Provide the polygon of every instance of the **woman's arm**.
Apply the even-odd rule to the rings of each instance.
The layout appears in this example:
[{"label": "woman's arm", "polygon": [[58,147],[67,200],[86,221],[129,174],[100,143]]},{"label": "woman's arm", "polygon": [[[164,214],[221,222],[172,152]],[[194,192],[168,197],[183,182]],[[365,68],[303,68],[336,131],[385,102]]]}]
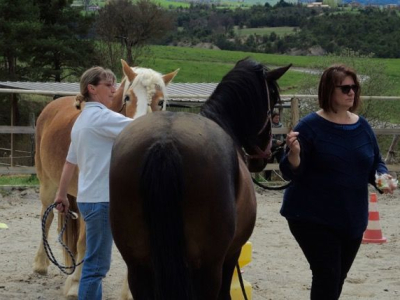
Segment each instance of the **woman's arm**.
[{"label": "woman's arm", "polygon": [[54,202],[57,203],[56,209],[60,211],[61,212],[68,213],[69,207],[69,199],[68,201],[67,195],[68,187],[73,176],[75,171],[76,165],[67,161],[66,161],[64,165],[59,185],[59,188],[57,192],[56,197]]}]

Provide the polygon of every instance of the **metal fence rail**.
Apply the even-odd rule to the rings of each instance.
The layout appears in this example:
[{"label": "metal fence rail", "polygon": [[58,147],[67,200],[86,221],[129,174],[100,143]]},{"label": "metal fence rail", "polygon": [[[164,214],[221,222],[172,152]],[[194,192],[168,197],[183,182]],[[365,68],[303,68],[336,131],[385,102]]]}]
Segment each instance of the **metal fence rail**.
[{"label": "metal fence rail", "polygon": [[[0,149],[10,151],[10,156],[6,158],[11,161],[8,165],[0,161],[0,174],[36,174],[35,166],[19,166],[15,163],[15,159],[18,158],[15,154],[17,152],[22,152],[22,150],[16,150],[13,143],[13,136],[16,134],[27,134],[31,135],[32,139],[31,151],[23,151],[26,153],[30,153],[30,157],[34,158],[34,147],[35,119],[33,119],[30,126],[0,126],[0,134],[10,134],[11,138],[11,149],[1,148]],[[281,95],[282,103],[276,107],[282,112],[283,109],[290,109],[290,118],[288,127],[275,128],[271,131],[275,134],[286,134],[297,124],[300,118],[300,101],[308,99],[317,99],[317,95]],[[210,95],[197,94],[197,95],[189,94],[191,95],[169,95],[171,105],[166,109],[176,111],[187,111],[197,113],[201,105]],[[19,94],[62,95],[60,96],[75,95],[75,93],[63,91],[28,90],[18,89],[4,89],[0,88],[0,93]],[[400,128],[373,128],[376,135],[400,135]],[[400,100],[400,97],[388,96],[363,96],[362,100]],[[400,172],[400,165],[388,165],[389,171]],[[265,170],[279,170],[278,164],[269,164]]]}]

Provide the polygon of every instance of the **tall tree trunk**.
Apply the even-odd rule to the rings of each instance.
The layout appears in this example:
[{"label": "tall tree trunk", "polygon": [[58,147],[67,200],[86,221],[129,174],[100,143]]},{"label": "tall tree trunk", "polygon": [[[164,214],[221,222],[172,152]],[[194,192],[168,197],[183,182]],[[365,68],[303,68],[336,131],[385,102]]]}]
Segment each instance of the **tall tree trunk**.
[{"label": "tall tree trunk", "polygon": [[16,63],[15,65],[16,60],[14,56],[10,53],[6,53],[6,62],[8,71],[9,80],[16,80]]},{"label": "tall tree trunk", "polygon": [[133,66],[133,62],[132,47],[130,44],[131,43],[126,43],[126,53],[127,63],[129,66]]}]

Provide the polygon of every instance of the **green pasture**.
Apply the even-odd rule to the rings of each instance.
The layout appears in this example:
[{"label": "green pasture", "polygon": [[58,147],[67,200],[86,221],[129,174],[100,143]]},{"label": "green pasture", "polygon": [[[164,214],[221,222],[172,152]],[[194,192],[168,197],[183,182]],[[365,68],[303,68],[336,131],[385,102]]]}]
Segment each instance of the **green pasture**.
[{"label": "green pasture", "polygon": [[[163,0],[153,0],[153,2],[158,4],[162,7],[168,8],[172,7],[173,8],[178,8],[180,7],[187,8],[190,6],[190,2],[183,2]],[[108,1],[106,0],[98,0],[96,3],[101,7],[105,6]],[[135,0],[132,0],[132,2],[135,2]]]},{"label": "green pasture", "polygon": [[0,186],[8,185],[19,186],[34,186],[39,185],[39,181],[36,175],[12,175],[14,176],[6,175],[1,175],[0,178]]},{"label": "green pasture", "polygon": [[186,8],[190,7],[190,3],[188,2],[180,2],[165,0],[153,0],[153,2],[158,4],[162,7],[169,8],[180,8],[178,7]]},{"label": "green pasture", "polygon": [[[295,56],[275,54],[252,53],[237,51],[229,51],[205,49],[167,46],[151,46],[150,54],[142,60],[141,66],[152,68],[163,73],[180,68],[180,72],[174,80],[176,82],[219,82],[224,74],[239,60],[249,56],[271,67],[282,66],[291,64],[296,68],[312,68],[317,65],[323,66],[328,58],[321,56]],[[369,61],[383,65],[385,74],[388,78],[396,83],[392,91],[387,91],[386,96],[400,96],[400,59],[374,59],[369,59]],[[305,77],[304,73],[296,71],[291,71],[284,77],[291,77],[280,83],[283,88],[298,86],[300,80]],[[330,61],[342,62],[342,58],[338,57],[336,61],[331,56]],[[356,58],[353,60],[367,60],[364,58]]]},{"label": "green pasture", "polygon": [[[305,68],[317,62],[321,62],[325,59],[321,57],[301,56],[294,56],[275,54],[252,53],[239,51],[229,51],[182,47],[166,46],[152,46],[149,58],[145,59],[144,64],[155,58],[161,58],[165,60],[172,60],[180,63],[181,66],[190,61],[199,63],[201,64],[210,62],[211,63],[218,63],[227,64],[231,66],[237,61],[246,57],[251,57],[270,66],[283,66],[291,63],[295,66]],[[158,70],[164,66],[161,65],[156,68]],[[212,83],[216,81],[208,81]]]},{"label": "green pasture", "polygon": [[[332,62],[343,63],[342,58],[323,57],[311,56],[295,56],[272,54],[251,53],[236,51],[228,51],[193,48],[188,48],[168,46],[152,46],[149,56],[142,61],[141,66],[151,68],[163,73],[168,73],[179,68],[180,70],[173,82],[219,82],[222,78],[234,65],[237,61],[246,57],[250,57],[263,63],[272,68],[293,64],[293,69],[286,73],[279,81],[282,94],[297,94],[302,93],[301,88],[304,81],[308,81],[315,82],[316,89],[319,75],[312,75],[301,72],[301,68],[312,69],[316,66],[321,66],[317,71],[322,71],[322,67],[327,67],[327,63],[331,64]],[[382,95],[389,96],[400,96],[400,59],[378,59],[354,58],[355,61],[360,60],[359,64],[367,62],[382,65],[384,72],[388,79],[392,82],[390,90],[384,91]],[[400,100],[395,100],[385,101],[377,100],[374,105],[378,110],[382,110],[386,122],[400,123]]]},{"label": "green pasture", "polygon": [[296,27],[273,27],[253,28],[243,28],[241,29],[236,26],[235,27],[235,33],[239,36],[247,36],[253,34],[260,35],[258,36],[270,35],[273,31],[277,36],[284,37],[282,36],[293,34]]}]

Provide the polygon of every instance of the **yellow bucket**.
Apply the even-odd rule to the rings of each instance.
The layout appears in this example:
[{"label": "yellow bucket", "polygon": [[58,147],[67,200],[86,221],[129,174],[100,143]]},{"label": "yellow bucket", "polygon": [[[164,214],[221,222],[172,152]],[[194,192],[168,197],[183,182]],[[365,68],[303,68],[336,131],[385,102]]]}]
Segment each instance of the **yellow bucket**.
[{"label": "yellow bucket", "polygon": [[[244,298],[240,283],[238,276],[237,270],[236,267],[232,278],[231,286],[231,290],[230,292],[232,300],[243,300]],[[252,246],[251,242],[247,242],[242,248],[241,254],[239,258],[239,264],[240,268],[250,263],[252,258]],[[245,290],[247,297],[248,300],[252,300],[252,287],[250,283],[243,279]]]}]

